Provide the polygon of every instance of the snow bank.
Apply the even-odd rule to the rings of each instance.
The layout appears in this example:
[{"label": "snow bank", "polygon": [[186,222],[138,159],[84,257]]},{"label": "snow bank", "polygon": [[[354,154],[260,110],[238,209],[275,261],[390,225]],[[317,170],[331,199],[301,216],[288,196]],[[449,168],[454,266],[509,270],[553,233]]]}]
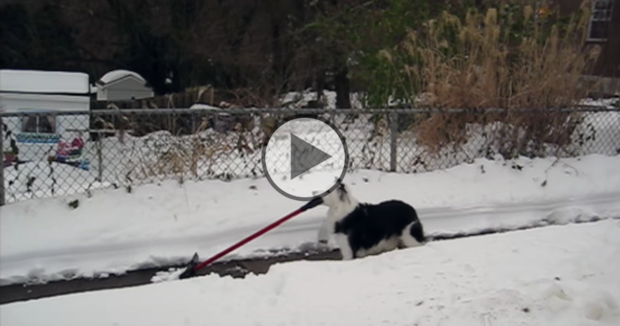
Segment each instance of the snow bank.
[{"label": "snow bank", "polygon": [[237,279],[210,276],[122,289],[76,294],[9,304],[0,306],[0,325],[80,326],[85,325],[193,325],[209,323],[219,325],[370,325],[416,325],[477,326],[482,325],[581,326],[585,325],[610,326],[620,324],[620,225],[617,220],[589,224],[562,226],[433,243],[423,247],[397,251],[354,261],[311,261],[284,263],[273,266],[268,274]]},{"label": "snow bank", "polygon": [[[130,194],[124,188],[93,190],[91,199],[82,194],[14,203],[0,208],[0,283],[34,282],[83,276],[90,277],[105,273],[120,273],[141,267],[164,266],[186,262],[195,251],[203,257],[208,257],[299,207],[303,203],[285,198],[270,186],[265,178],[230,181],[187,181],[182,184],[172,181],[133,187]],[[347,175],[344,181],[351,184],[354,195],[363,201],[375,202],[393,198],[403,199],[416,207],[430,234],[463,233],[495,228],[513,228],[550,223],[562,223],[620,216],[620,157],[593,155],[578,159],[566,159],[558,161],[551,159],[521,159],[509,162],[481,159],[446,170],[419,174],[404,174],[361,171]],[[305,213],[236,251],[226,258],[264,254],[265,249],[291,250],[316,242],[316,231],[327,209],[320,207]],[[311,185],[313,177],[311,173],[302,177]],[[78,208],[72,208],[67,204],[78,199]]]}]

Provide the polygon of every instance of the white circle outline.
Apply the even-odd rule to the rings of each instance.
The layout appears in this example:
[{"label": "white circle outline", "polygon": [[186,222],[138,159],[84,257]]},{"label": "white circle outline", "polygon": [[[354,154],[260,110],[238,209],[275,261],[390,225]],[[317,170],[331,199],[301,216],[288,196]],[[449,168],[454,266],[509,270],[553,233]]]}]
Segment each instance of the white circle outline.
[{"label": "white circle outline", "polygon": [[[278,126],[271,131],[265,141],[262,149],[261,160],[263,170],[268,181],[273,188],[278,192],[288,198],[299,201],[309,201],[316,197],[320,197],[328,193],[331,193],[343,180],[346,174],[349,164],[349,155],[345,137],[342,134],[332,123],[322,118],[316,117],[310,117],[305,114],[298,114],[291,117],[285,118],[283,120]],[[344,152],[344,165],[340,174],[333,186],[322,193],[315,196],[303,197],[293,195],[281,189],[270,176],[269,171],[266,165],[266,154],[267,146],[271,138],[280,127],[289,122],[298,119],[311,119],[319,121],[329,126],[338,136],[342,144]]]}]

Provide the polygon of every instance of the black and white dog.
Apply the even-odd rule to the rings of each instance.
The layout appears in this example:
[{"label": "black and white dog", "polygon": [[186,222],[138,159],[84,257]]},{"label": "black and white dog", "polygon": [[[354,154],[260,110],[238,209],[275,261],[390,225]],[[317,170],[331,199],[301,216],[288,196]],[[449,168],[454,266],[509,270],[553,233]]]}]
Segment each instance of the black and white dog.
[{"label": "black and white dog", "polygon": [[378,254],[396,249],[415,247],[426,243],[423,227],[414,208],[405,202],[398,200],[389,200],[377,204],[363,203],[358,202],[352,195],[350,189],[344,183],[340,183],[336,189],[322,197],[322,204],[328,207],[328,214],[319,231],[318,237],[319,243],[326,244],[330,235],[334,235],[344,260],[348,260]]}]

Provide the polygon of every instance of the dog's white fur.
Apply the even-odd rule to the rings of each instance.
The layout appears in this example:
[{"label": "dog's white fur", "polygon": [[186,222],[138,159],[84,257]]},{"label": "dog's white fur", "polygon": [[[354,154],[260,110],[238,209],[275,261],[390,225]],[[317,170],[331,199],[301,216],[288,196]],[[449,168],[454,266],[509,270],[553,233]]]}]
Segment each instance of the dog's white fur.
[{"label": "dog's white fur", "polygon": [[[324,245],[328,243],[330,236],[335,235],[335,239],[343,257],[343,260],[350,260],[355,257],[362,258],[370,255],[374,255],[400,248],[408,248],[422,245],[409,232],[410,227],[416,223],[421,223],[420,221],[416,221],[407,225],[399,236],[393,237],[386,240],[382,240],[367,250],[361,249],[354,253],[348,239],[347,235],[343,234],[335,234],[335,228],[337,223],[346,217],[356,209],[360,203],[352,194],[350,189],[347,185],[342,184],[347,194],[342,198],[337,189],[323,196],[323,205],[328,207],[327,217],[323,221],[318,232],[318,243]],[[313,195],[317,195],[316,191]]]},{"label": "dog's white fur", "polygon": [[[331,235],[334,235],[335,231],[335,226],[338,221],[345,217],[355,209],[359,202],[352,196],[350,194],[345,202],[339,200],[336,189],[335,190],[323,196],[323,205],[328,207],[327,218],[324,219],[318,234],[318,239],[320,244],[327,244]],[[353,252],[345,235],[336,235],[335,239],[343,257],[343,260],[349,260],[353,258]]]}]

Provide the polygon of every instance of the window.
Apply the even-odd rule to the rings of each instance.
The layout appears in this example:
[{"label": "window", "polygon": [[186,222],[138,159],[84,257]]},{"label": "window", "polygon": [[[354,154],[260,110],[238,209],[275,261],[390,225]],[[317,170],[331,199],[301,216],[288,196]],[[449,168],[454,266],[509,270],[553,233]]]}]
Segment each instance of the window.
[{"label": "window", "polygon": [[613,4],[613,0],[593,0],[592,2],[591,15],[588,30],[588,41],[603,41],[607,40],[612,13]]},{"label": "window", "polygon": [[34,116],[23,117],[22,128],[22,132],[29,133],[45,133],[52,134],[56,132],[56,122],[55,116],[51,115],[38,115]]}]

